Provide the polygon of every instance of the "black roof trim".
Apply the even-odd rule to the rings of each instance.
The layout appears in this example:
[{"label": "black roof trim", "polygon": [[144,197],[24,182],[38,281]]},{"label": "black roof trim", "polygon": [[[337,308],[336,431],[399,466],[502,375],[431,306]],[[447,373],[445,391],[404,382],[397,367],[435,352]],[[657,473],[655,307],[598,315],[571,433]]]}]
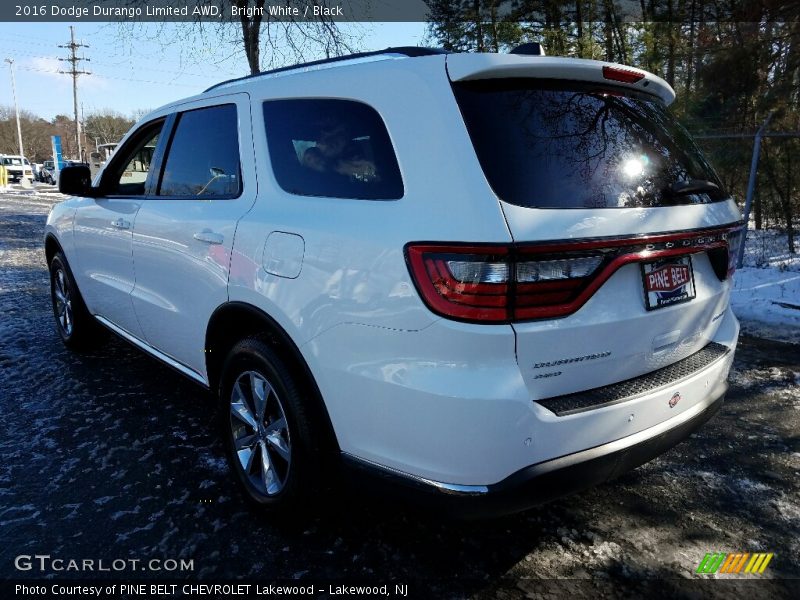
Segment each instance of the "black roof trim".
[{"label": "black roof trim", "polygon": [[230,79],[216,84],[206,89],[203,94],[224,85],[272,74],[319,65],[388,54],[400,54],[411,58],[425,56],[443,54],[447,54],[447,51],[437,48],[406,46],[400,47],[390,47],[383,50],[362,52],[339,56],[282,67],[242,77]]}]

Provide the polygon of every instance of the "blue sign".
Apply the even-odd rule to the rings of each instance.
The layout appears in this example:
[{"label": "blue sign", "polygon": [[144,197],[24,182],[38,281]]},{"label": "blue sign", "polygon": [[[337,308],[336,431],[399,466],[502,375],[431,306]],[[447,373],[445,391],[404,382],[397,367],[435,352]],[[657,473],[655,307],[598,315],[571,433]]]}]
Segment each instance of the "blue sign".
[{"label": "blue sign", "polygon": [[53,158],[55,167],[58,172],[64,167],[64,161],[62,151],[62,145],[60,136],[54,135],[56,136],[51,136],[51,141]]}]

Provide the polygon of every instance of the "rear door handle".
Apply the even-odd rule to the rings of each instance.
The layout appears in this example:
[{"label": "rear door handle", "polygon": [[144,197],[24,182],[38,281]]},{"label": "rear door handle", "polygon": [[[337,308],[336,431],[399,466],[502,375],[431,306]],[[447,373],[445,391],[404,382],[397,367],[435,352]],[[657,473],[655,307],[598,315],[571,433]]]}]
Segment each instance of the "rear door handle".
[{"label": "rear door handle", "polygon": [[214,232],[205,228],[203,231],[198,232],[194,233],[193,237],[197,240],[203,242],[210,244],[222,244],[224,240],[224,236],[222,234]]},{"label": "rear door handle", "polygon": [[126,229],[130,229],[130,222],[127,221],[121,218],[119,218],[116,220],[111,222],[111,224],[114,228],[126,230]]}]

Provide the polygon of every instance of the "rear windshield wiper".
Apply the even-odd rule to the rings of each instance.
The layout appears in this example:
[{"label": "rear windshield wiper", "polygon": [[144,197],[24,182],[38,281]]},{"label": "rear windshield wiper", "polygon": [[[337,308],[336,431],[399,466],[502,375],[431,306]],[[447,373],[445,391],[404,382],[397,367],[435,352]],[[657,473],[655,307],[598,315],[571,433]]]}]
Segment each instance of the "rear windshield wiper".
[{"label": "rear windshield wiper", "polygon": [[677,182],[670,185],[668,189],[671,194],[677,196],[699,193],[719,192],[720,190],[719,186],[713,182],[706,180],[693,179],[693,180]]}]

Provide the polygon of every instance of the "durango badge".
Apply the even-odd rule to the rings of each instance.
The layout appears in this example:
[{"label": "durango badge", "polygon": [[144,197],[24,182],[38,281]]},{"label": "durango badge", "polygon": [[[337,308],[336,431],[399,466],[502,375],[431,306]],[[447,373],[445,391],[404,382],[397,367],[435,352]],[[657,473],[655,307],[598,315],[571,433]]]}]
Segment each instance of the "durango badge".
[{"label": "durango badge", "polygon": [[669,401],[669,404],[670,408],[674,408],[681,399],[682,398],[679,392],[675,392]]}]

